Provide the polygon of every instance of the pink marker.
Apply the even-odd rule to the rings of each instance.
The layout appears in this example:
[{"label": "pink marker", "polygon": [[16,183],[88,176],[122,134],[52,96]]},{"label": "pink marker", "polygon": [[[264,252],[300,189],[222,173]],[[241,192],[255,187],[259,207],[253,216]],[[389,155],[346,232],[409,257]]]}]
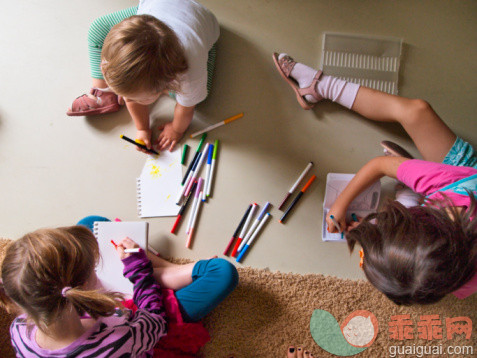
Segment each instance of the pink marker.
[{"label": "pink marker", "polygon": [[189,248],[191,243],[192,237],[194,232],[194,228],[200,208],[202,192],[203,179],[199,177],[199,180],[196,191],[194,199],[194,204],[196,201],[195,209],[191,216],[190,221],[190,225],[188,233],[188,238],[186,244],[186,248]]},{"label": "pink marker", "polygon": [[199,173],[207,155],[210,143],[207,143],[204,149],[204,151],[192,176],[192,178],[189,182],[186,190],[184,194],[184,196],[187,196],[189,193],[193,184],[197,179]]}]

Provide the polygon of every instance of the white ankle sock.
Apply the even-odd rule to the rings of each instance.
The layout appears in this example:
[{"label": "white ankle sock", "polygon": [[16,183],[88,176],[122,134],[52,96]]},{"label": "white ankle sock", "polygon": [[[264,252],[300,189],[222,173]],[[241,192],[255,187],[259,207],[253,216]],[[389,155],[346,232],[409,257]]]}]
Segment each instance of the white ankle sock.
[{"label": "white ankle sock", "polygon": [[335,77],[330,76],[322,75],[317,85],[317,92],[324,98],[328,99],[341,105],[349,109],[351,109],[356,97],[358,90],[360,86],[357,84],[345,81]]},{"label": "white ankle sock", "polygon": [[[351,109],[360,86],[357,84],[345,81],[335,77],[327,76],[323,74],[320,79],[317,85],[317,93],[324,98],[340,104],[346,108]],[[296,80],[300,88],[305,88],[310,86],[317,71],[316,70],[305,65],[297,62],[293,68],[290,74],[291,77]],[[309,103],[315,103],[318,101],[311,95],[306,95],[305,98]],[[287,54],[283,53],[279,55],[279,59],[280,59]]]}]

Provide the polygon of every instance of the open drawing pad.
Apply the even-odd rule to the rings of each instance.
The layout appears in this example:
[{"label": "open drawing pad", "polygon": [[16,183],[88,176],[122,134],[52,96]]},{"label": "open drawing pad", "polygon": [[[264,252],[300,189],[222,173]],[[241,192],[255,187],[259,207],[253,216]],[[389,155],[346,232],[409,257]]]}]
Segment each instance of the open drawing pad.
[{"label": "open drawing pad", "polygon": [[123,276],[123,270],[124,266],[114,246],[111,242],[112,239],[117,245],[126,237],[128,237],[137,243],[143,250],[147,252],[148,242],[148,222],[94,222],[94,234],[98,241],[101,258],[96,270],[99,281],[99,286],[111,291],[121,292],[127,295],[127,297],[132,297],[133,291],[133,285],[128,279]]},{"label": "open drawing pad", "polygon": [[176,216],[180,210],[180,206],[176,205],[175,200],[176,194],[182,179],[182,171],[180,161],[180,151],[176,150],[172,152],[166,151],[161,151],[159,156],[149,156],[143,168],[140,176],[137,180],[137,191],[138,213],[140,217],[153,217]]},{"label": "open drawing pad", "polygon": [[[328,233],[327,228],[326,217],[328,212],[340,193],[344,190],[355,174],[328,173],[327,178],[325,195],[323,207],[322,237],[323,241],[338,241],[343,242],[347,240],[341,238],[341,233]],[[381,187],[380,181],[377,181],[362,193],[350,204],[346,213],[347,221],[352,221],[351,214],[354,213],[359,217],[364,217],[367,215],[376,211],[379,203]]]}]

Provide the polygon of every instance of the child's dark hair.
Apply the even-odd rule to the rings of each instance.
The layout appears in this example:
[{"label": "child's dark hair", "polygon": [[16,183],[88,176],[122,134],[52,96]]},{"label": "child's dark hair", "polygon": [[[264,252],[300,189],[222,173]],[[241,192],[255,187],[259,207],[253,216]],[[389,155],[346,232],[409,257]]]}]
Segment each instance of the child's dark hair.
[{"label": "child's dark hair", "polygon": [[[121,294],[113,292],[102,293],[90,287],[96,265],[100,257],[98,244],[93,234],[85,226],[74,226],[54,229],[41,229],[25,235],[8,246],[1,268],[3,288],[0,292],[0,305],[7,309],[11,313],[17,314],[22,312],[42,330],[47,331],[50,324],[59,318],[64,309],[70,304],[75,308],[79,315],[87,313],[93,318],[112,315],[118,307],[122,307],[120,302],[123,298]],[[72,289],[62,290],[66,287]]]},{"label": "child's dark hair", "polygon": [[111,88],[120,95],[130,95],[142,91],[158,93],[164,90],[171,90],[178,91],[180,87],[177,77],[188,69],[187,61],[183,47],[175,33],[164,23],[150,15],[134,15],[124,20],[113,27],[105,39],[101,55],[102,61],[102,70],[106,81]]},{"label": "child's dark hair", "polygon": [[[453,206],[445,207],[433,201],[430,205],[407,208],[395,201],[388,201],[379,212],[367,216],[359,226],[349,232],[346,237],[351,253],[356,243],[360,244],[364,252],[364,260],[363,269],[368,280],[379,290],[397,304],[409,305],[414,303],[429,304],[437,302],[447,294],[456,290],[466,283],[476,274],[477,254],[477,239],[476,220],[471,221],[471,216],[475,215],[476,200],[470,192],[471,198],[471,206],[461,212]],[[370,223],[372,219],[376,219],[376,223]]]}]

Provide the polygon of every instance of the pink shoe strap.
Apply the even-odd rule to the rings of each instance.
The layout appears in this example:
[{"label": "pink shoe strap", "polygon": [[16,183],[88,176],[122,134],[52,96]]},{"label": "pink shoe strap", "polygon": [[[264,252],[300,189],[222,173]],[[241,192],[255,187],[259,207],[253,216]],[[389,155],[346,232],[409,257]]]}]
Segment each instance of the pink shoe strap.
[{"label": "pink shoe strap", "polygon": [[318,101],[322,99],[322,96],[319,95],[316,89],[320,78],[322,75],[322,71],[320,70],[319,69],[314,77],[312,82],[309,87],[298,89],[300,96],[311,95]]}]

